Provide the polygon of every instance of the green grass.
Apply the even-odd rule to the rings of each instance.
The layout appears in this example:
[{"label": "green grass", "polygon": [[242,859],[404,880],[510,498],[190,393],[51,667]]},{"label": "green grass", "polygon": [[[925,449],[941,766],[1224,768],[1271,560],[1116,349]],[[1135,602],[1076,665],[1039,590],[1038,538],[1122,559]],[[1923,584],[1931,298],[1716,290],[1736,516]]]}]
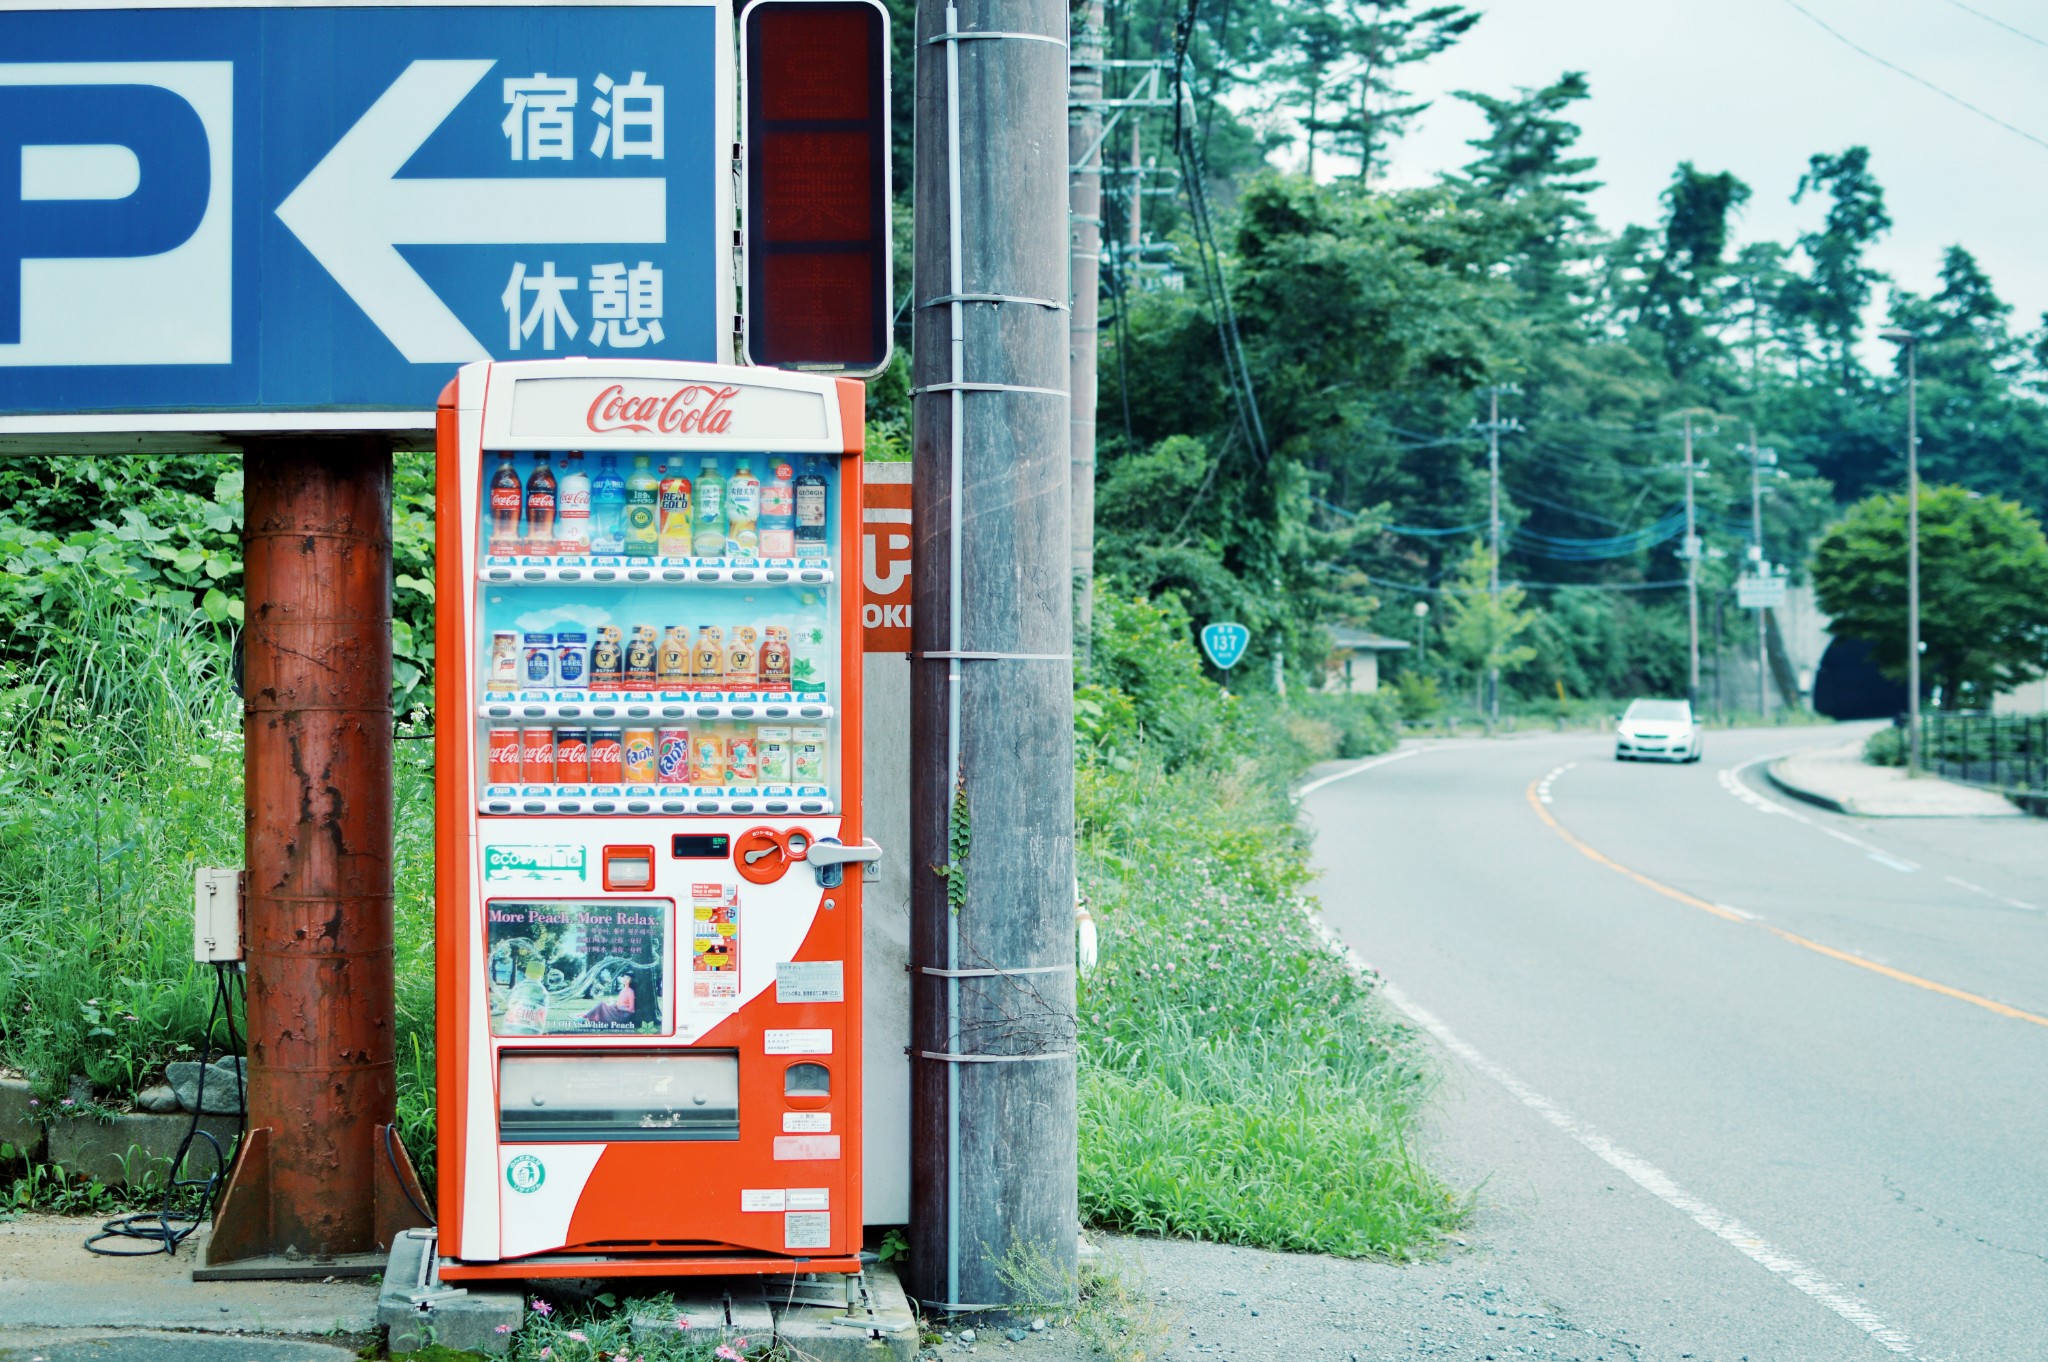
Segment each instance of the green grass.
[{"label": "green grass", "polygon": [[[211,969],[192,960],[191,884],[195,866],[243,864],[241,700],[233,693],[227,637],[202,617],[87,601],[66,629],[46,636],[29,664],[0,672],[0,1064],[23,1073],[46,1099],[62,1098],[74,1073],[86,1076],[99,1094],[115,1102],[158,1079],[165,1061],[191,1055],[202,1045],[214,984]],[[397,743],[396,916],[398,1088],[401,1130],[431,1188],[433,1163],[432,745],[424,736]],[[431,732],[423,712],[400,721],[400,735]]]},{"label": "green grass", "polygon": [[1285,792],[1288,781],[1308,760],[1357,752],[1356,725],[1334,724],[1321,700],[1314,705],[1238,713],[1264,755],[1186,765],[1170,773],[1147,761],[1083,770],[1079,790],[1082,878],[1101,932],[1100,961],[1081,988],[1081,1206],[1089,1221],[1110,1228],[1350,1256],[1411,1254],[1460,1222],[1465,1203],[1421,1165],[1414,1152],[1414,1121],[1430,1082],[1415,1042],[1362,982],[1315,935],[1308,918],[1306,845]]}]

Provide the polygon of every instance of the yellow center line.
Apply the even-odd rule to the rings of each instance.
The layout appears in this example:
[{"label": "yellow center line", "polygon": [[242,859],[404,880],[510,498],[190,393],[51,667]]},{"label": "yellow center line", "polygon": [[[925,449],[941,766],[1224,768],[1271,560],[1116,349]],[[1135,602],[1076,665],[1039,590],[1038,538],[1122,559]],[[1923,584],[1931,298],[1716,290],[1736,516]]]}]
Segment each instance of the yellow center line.
[{"label": "yellow center line", "polygon": [[[2048,1028],[2048,1018],[2000,1002],[1891,967],[1767,924],[1756,924],[1782,940],[1813,952],[1912,986],[1961,1001],[2005,1017]],[[1539,781],[1532,781],[1526,792],[1527,801],[1540,819],[1566,843],[1588,858],[1668,898],[1732,922],[1746,923],[1742,915],[1660,882],[1604,855],[1566,829],[1541,801],[1538,794]]]}]

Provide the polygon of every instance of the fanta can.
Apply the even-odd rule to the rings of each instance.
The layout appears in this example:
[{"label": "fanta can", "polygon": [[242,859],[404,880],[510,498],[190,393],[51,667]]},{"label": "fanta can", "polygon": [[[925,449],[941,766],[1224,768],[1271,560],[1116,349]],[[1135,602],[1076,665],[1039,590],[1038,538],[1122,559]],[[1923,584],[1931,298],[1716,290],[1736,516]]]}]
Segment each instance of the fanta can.
[{"label": "fanta can", "polygon": [[656,730],[649,728],[631,728],[623,730],[623,776],[626,783],[651,784],[656,780]]},{"label": "fanta can", "polygon": [[657,780],[664,785],[683,785],[689,783],[690,769],[690,731],[683,727],[663,727],[658,731],[657,762]]}]

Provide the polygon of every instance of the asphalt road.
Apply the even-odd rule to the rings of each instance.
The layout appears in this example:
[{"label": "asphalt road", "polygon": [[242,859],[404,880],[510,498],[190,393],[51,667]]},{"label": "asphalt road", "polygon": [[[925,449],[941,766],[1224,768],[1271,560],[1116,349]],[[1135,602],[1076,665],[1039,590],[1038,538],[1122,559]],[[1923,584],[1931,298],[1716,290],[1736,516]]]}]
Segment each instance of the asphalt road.
[{"label": "asphalt road", "polygon": [[1844,738],[1831,728],[1712,733],[1697,767],[1614,763],[1609,739],[1583,735],[1422,745],[1314,790],[1305,802],[1316,836],[1324,915],[1443,1049],[1445,1082],[1432,1115],[1433,1162],[1476,1192],[1470,1264],[1613,1345],[1607,1356],[1764,1362],[1886,1358],[2048,1360],[2048,820],[1862,820],[1833,815],[1779,796],[1761,778],[1761,758]]}]

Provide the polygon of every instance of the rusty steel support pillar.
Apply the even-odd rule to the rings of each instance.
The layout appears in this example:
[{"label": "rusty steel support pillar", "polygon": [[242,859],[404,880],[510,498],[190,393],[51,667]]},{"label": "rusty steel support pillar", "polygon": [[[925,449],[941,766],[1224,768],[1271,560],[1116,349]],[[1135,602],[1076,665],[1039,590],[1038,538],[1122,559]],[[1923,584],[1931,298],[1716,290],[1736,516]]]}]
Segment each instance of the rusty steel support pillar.
[{"label": "rusty steel support pillar", "polygon": [[281,1275],[307,1260],[373,1266],[399,1230],[422,1223],[404,1194],[419,1196],[409,1161],[388,1128],[395,1119],[393,884],[391,451],[380,438],[348,436],[251,442],[245,459],[245,937],[247,977],[248,1131],[223,1194],[205,1256],[206,1275]]}]

